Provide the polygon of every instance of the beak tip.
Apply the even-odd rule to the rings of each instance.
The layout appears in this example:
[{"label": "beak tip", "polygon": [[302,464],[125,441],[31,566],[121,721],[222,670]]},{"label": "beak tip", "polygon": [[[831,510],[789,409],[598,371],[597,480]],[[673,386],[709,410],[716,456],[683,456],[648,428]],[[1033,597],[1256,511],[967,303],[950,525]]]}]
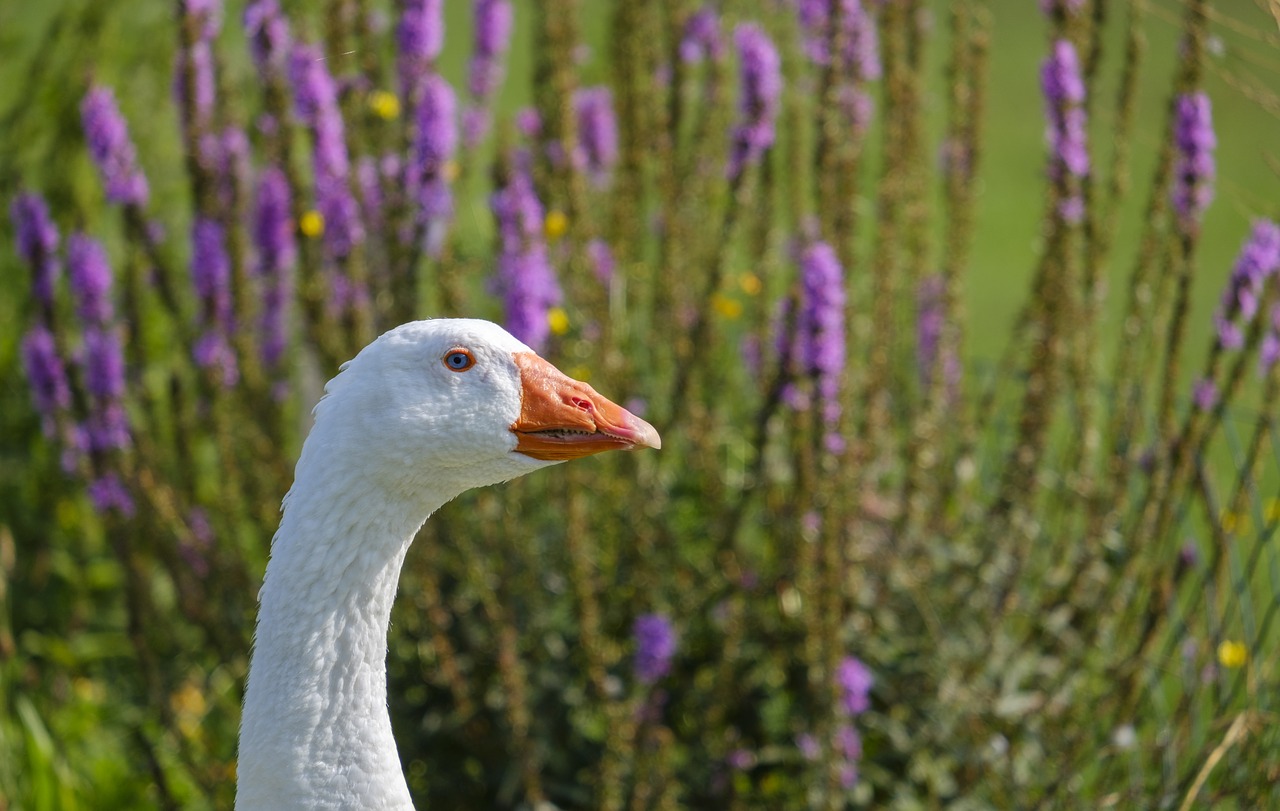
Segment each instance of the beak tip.
[{"label": "beak tip", "polygon": [[648,447],[656,450],[660,450],[662,446],[662,441],[660,435],[654,427],[646,422],[642,422],[642,426],[638,433],[636,446]]}]

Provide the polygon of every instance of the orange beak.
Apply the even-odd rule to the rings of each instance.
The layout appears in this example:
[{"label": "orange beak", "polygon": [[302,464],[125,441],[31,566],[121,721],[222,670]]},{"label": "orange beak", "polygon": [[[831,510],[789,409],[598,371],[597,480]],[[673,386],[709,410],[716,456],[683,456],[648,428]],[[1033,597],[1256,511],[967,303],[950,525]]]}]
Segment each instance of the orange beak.
[{"label": "orange beak", "polygon": [[563,461],[611,450],[626,450],[642,447],[661,448],[661,439],[653,426],[597,393],[590,385],[566,376],[551,364],[533,353],[521,352],[513,355],[522,379],[522,399],[520,416],[510,429],[517,437],[516,451],[536,459],[547,461]]}]

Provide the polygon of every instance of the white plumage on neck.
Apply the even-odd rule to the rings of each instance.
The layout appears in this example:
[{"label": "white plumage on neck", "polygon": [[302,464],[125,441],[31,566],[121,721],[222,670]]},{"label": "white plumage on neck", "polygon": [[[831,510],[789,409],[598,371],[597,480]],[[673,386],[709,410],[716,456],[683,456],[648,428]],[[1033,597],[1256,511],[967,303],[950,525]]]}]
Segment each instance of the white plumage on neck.
[{"label": "white plumage on neck", "polygon": [[[300,464],[296,483],[273,547],[272,561],[261,593],[261,608],[240,744],[238,808],[411,808],[387,711],[385,662],[390,612],[404,555],[426,513],[410,514],[403,506],[378,500],[375,494],[345,491],[328,471]],[[448,499],[437,495],[435,507]]]}]

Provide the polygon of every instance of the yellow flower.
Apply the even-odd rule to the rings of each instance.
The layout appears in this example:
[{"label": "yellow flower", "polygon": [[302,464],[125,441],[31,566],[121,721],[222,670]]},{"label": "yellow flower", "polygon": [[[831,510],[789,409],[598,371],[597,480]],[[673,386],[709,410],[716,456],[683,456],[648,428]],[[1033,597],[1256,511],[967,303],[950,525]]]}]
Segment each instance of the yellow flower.
[{"label": "yellow flower", "polygon": [[1223,532],[1228,535],[1236,533],[1244,534],[1249,532],[1250,526],[1248,516],[1236,513],[1228,509],[1223,511],[1220,518],[1221,527]]},{"label": "yellow flower", "polygon": [[562,212],[558,210],[551,210],[546,213],[544,224],[544,232],[547,238],[552,241],[557,240],[567,232],[568,222],[567,216]]},{"label": "yellow flower", "polygon": [[568,332],[570,324],[568,316],[564,309],[559,307],[554,307],[548,310],[547,317],[548,324],[553,334],[558,335],[563,335]]},{"label": "yellow flower", "polygon": [[392,120],[398,117],[400,113],[400,103],[397,96],[393,93],[385,90],[375,90],[369,94],[368,101],[370,109],[379,117],[385,120]]},{"label": "yellow flower", "polygon": [[723,317],[730,320],[738,318],[742,313],[742,306],[740,302],[734,299],[721,295],[717,295],[713,301],[713,305],[716,311]]},{"label": "yellow flower", "polygon": [[176,717],[178,729],[187,737],[194,737],[207,710],[206,700],[198,687],[191,682],[187,682],[170,696],[170,703]]},{"label": "yellow flower", "polygon": [[307,237],[314,238],[323,234],[325,226],[324,216],[316,210],[308,210],[301,217],[299,223],[299,229]]},{"label": "yellow flower", "polygon": [[569,370],[569,376],[577,380],[584,382],[588,382],[591,375],[590,368],[586,366],[576,366]]},{"label": "yellow flower", "polygon": [[746,273],[740,280],[740,286],[743,291],[749,295],[754,296],[759,294],[762,289],[762,283],[759,277],[753,273]]},{"label": "yellow flower", "polygon": [[1231,669],[1239,668],[1246,663],[1248,656],[1248,649],[1242,641],[1225,640],[1219,645],[1217,653],[1218,659],[1222,666]]}]

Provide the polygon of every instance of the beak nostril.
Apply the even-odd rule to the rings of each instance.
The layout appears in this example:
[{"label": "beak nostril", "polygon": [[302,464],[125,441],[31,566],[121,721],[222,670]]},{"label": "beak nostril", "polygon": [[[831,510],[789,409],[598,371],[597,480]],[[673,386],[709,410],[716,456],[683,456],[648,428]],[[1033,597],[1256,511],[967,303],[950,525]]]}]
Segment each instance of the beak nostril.
[{"label": "beak nostril", "polygon": [[589,412],[592,410],[592,405],[590,401],[582,398],[572,397],[570,399],[571,404],[581,410]]}]

